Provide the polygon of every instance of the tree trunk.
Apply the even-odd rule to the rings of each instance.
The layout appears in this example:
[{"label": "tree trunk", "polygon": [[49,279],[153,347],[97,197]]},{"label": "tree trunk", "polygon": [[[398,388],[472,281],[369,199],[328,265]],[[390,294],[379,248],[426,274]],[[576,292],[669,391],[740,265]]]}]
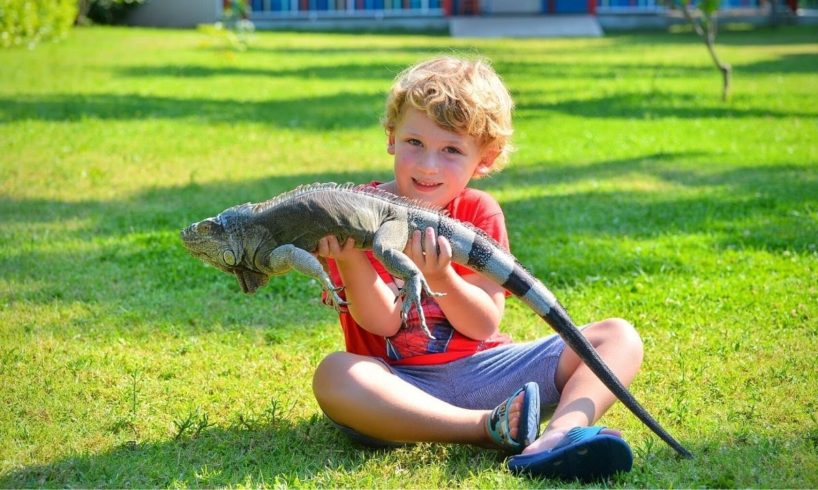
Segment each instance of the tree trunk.
[{"label": "tree trunk", "polygon": [[721,73],[722,75],[723,83],[722,100],[727,101],[730,95],[732,67],[728,64],[721,61],[716,52],[714,44],[708,35],[705,40],[708,50],[714,63]]},{"label": "tree trunk", "polygon": [[[683,11],[684,15],[691,24],[698,35],[702,37],[705,43],[712,60],[722,75],[722,101],[728,101],[730,94],[732,69],[730,65],[721,61],[716,52],[715,47],[715,40],[717,27],[715,13],[708,15],[703,12],[701,14],[704,19],[700,20],[695,19],[689,9],[688,5],[683,5]],[[705,24],[704,28],[701,23]]]},{"label": "tree trunk", "polygon": [[87,16],[90,6],[90,0],[78,0],[77,6],[78,4],[77,16],[75,20],[75,25],[84,25],[89,23]]}]

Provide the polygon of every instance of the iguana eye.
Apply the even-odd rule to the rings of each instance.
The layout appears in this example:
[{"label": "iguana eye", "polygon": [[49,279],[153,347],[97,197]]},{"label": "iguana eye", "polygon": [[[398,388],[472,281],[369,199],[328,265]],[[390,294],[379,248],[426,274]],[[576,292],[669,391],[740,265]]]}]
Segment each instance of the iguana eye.
[{"label": "iguana eye", "polygon": [[232,266],[236,265],[236,258],[233,252],[229,250],[228,250],[223,253],[223,259],[224,263],[230,266]]},{"label": "iguana eye", "polygon": [[217,230],[222,225],[213,218],[209,218],[196,224],[195,231],[200,234],[207,235],[211,234]]}]

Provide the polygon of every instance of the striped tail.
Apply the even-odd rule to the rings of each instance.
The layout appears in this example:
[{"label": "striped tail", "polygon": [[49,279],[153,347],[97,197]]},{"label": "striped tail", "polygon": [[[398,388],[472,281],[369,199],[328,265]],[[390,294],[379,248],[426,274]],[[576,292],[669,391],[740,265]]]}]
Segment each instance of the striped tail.
[{"label": "striped tail", "polygon": [[505,252],[490,239],[478,233],[474,237],[466,265],[488,276],[524,302],[551,326],[604,384],[632,413],[679,454],[687,458],[692,458],[692,454],[666,431],[633,396],[604,362],[590,343],[582,334],[552,293],[511,255]]}]

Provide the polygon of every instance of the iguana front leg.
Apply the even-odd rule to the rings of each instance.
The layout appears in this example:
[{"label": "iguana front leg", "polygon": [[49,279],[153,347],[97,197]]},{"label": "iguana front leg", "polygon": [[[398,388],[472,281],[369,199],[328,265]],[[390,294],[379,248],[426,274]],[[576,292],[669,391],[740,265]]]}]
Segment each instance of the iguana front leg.
[{"label": "iguana front leg", "polygon": [[409,232],[406,224],[396,221],[392,221],[382,224],[374,236],[372,249],[375,256],[393,276],[400,278],[404,281],[404,285],[400,290],[400,296],[403,300],[401,311],[401,317],[405,324],[409,313],[413,307],[417,309],[422,329],[430,339],[434,339],[427,325],[421,305],[421,291],[428,296],[442,296],[443,294],[432,291],[422,273],[415,263],[402,252],[408,240]]},{"label": "iguana front leg", "polygon": [[347,304],[337,293],[343,289],[342,287],[336,287],[333,283],[318,259],[313,254],[291,244],[276,247],[268,256],[265,262],[270,274],[281,274],[293,269],[317,280],[322,284],[322,287],[331,297],[336,310],[342,306]]}]

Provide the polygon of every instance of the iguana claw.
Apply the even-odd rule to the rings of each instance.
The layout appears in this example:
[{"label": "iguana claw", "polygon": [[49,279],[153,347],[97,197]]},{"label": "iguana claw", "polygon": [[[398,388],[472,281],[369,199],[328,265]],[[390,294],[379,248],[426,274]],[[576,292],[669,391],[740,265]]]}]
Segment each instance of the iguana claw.
[{"label": "iguana claw", "polygon": [[337,293],[341,291],[345,288],[343,287],[335,287],[327,289],[327,293],[331,298],[332,304],[336,311],[340,311],[341,306],[347,306],[349,303],[341,298]]},{"label": "iguana claw", "polygon": [[334,308],[339,313],[342,306],[347,306],[349,303],[341,298],[337,293],[341,291],[345,288],[343,286],[339,287],[331,286],[324,286],[323,288],[326,294],[326,300],[325,304]]},{"label": "iguana claw", "polygon": [[405,325],[409,313],[413,307],[417,310],[421,328],[430,339],[435,339],[427,325],[421,303],[421,291],[430,297],[435,297],[444,296],[446,293],[438,293],[431,290],[426,281],[422,276],[416,275],[406,279],[404,285],[399,291],[399,295],[396,300],[400,297],[404,300],[401,308],[401,319]]}]

